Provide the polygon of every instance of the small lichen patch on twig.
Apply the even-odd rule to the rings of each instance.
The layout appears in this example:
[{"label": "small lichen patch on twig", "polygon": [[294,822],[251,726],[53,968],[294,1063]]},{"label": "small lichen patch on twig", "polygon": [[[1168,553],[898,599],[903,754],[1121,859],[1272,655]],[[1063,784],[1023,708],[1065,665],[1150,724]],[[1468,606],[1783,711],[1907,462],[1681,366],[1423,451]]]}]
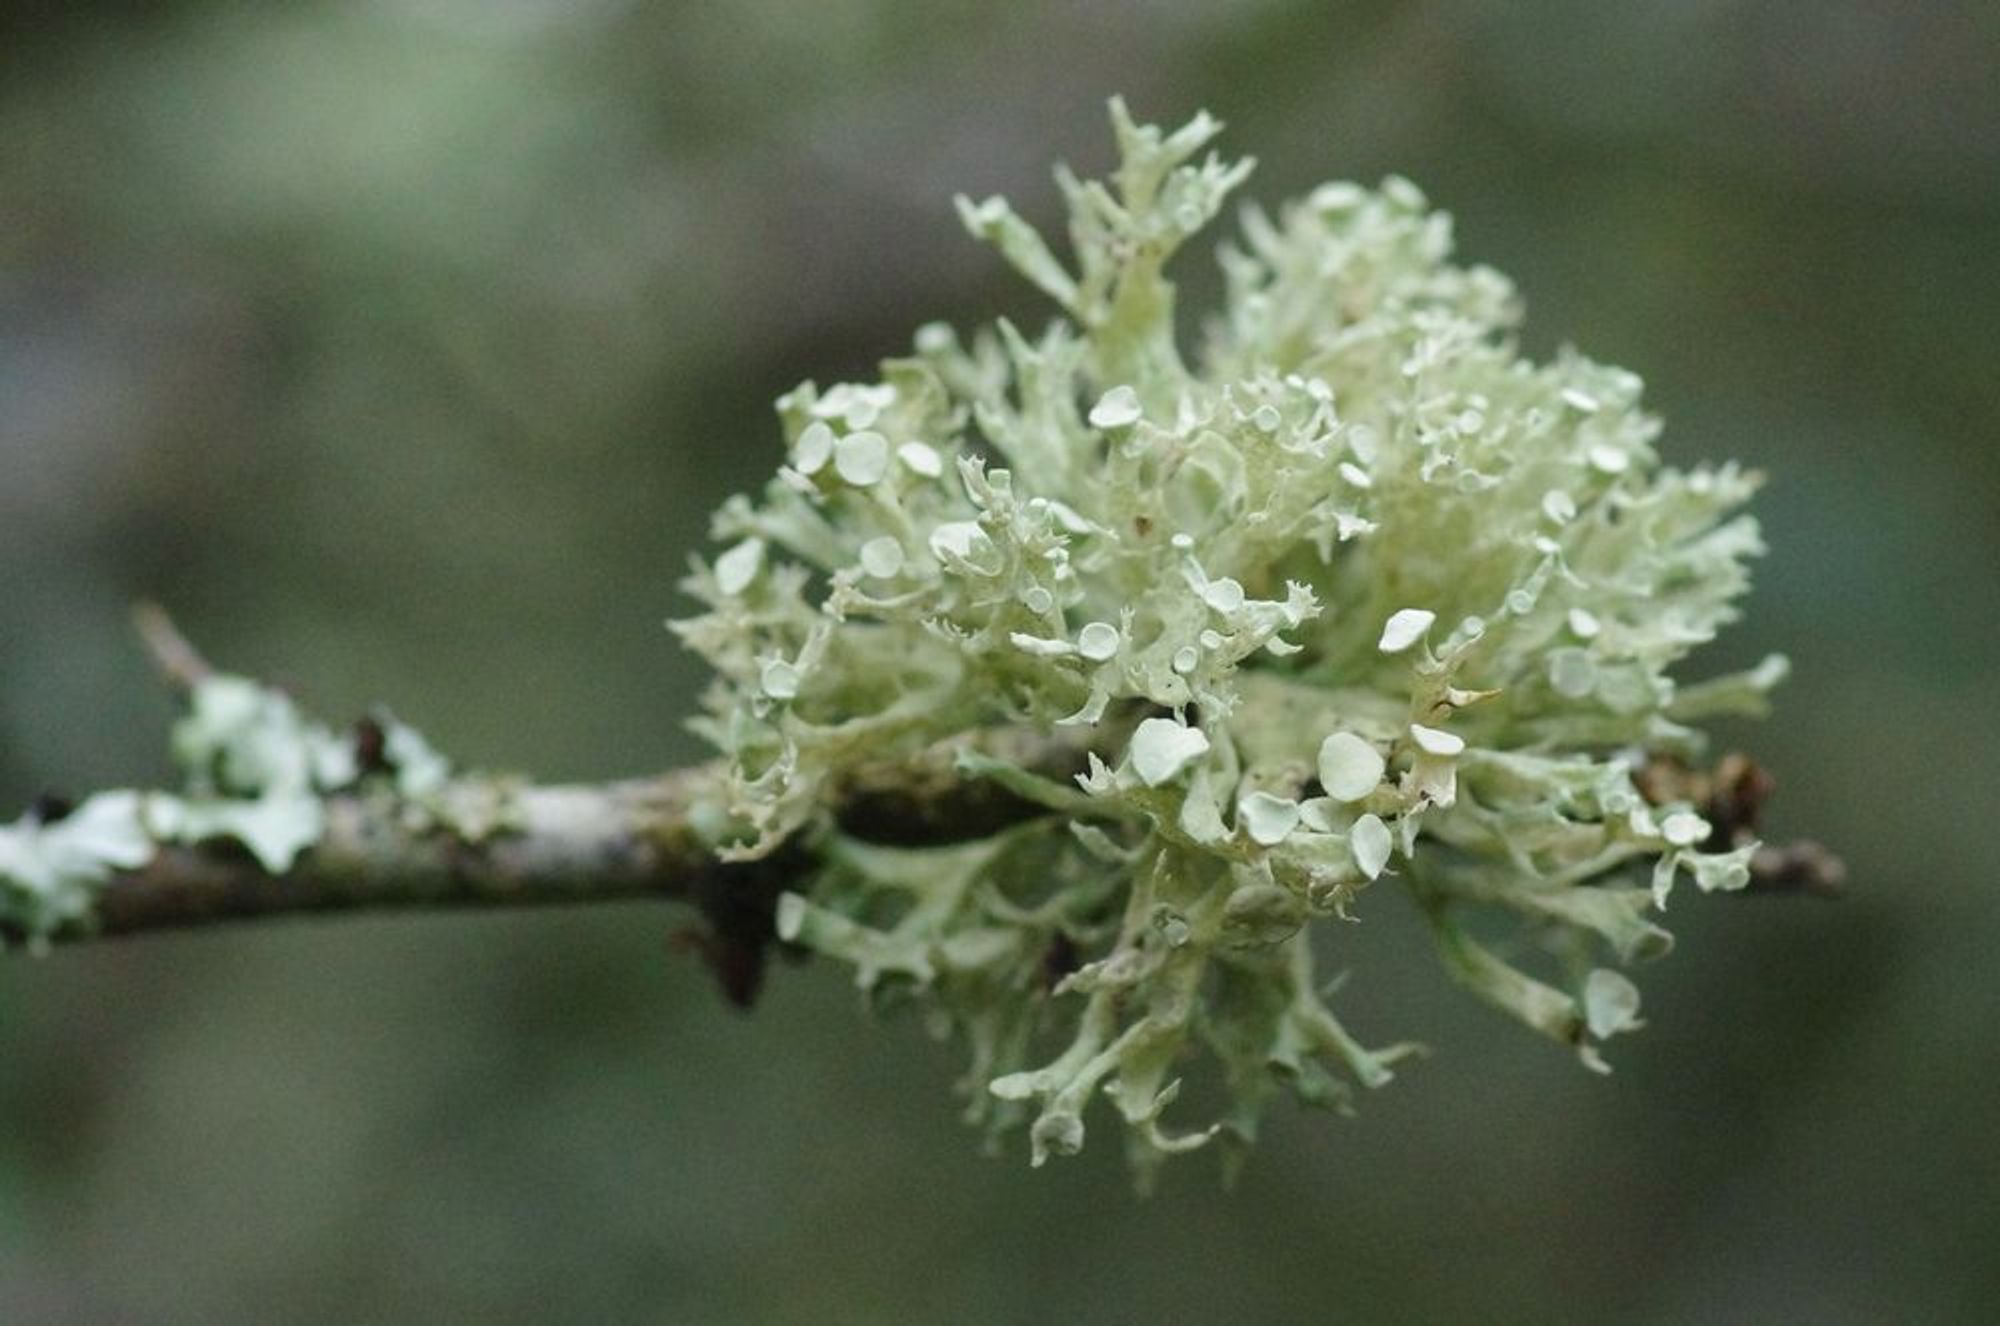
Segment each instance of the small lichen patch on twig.
[{"label": "small lichen patch on twig", "polygon": [[0,829],[0,931],[41,947],[61,933],[92,928],[97,894],[120,872],[140,869],[164,846],[230,844],[249,854],[276,883],[327,831],[327,797],[371,789],[395,799],[406,815],[476,841],[506,824],[505,796],[498,784],[455,787],[450,764],[415,731],[382,710],[348,732],[338,732],[306,716],[291,698],[276,688],[210,668],[156,607],[139,610],[140,632],[167,676],[185,689],[186,712],[173,729],[170,746],[182,783],[177,791],[102,791],[60,816],[39,809]]}]

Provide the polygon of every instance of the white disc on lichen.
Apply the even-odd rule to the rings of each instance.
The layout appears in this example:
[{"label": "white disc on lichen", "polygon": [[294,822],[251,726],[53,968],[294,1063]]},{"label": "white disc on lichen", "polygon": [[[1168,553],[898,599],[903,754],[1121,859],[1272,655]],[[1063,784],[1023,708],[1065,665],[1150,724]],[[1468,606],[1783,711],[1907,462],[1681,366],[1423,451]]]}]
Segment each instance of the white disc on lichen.
[{"label": "white disc on lichen", "polygon": [[1592,1036],[1599,1039],[1643,1026],[1637,1015],[1640,1005],[1640,994],[1635,985],[1621,973],[1605,968],[1598,968],[1591,971],[1585,981],[1582,1001],[1587,1025]]},{"label": "white disc on lichen", "polygon": [[1410,735],[1417,746],[1428,754],[1447,758],[1457,756],[1464,751],[1466,744],[1463,738],[1453,733],[1440,729],[1414,723],[1409,726]]},{"label": "white disc on lichen", "polygon": [[1207,753],[1210,747],[1207,737],[1199,728],[1187,727],[1171,719],[1154,717],[1140,723],[1131,740],[1130,759],[1133,770],[1147,786],[1158,786],[1174,778],[1189,764]]},{"label": "white disc on lichen", "polygon": [[1273,846],[1281,842],[1298,825],[1301,815],[1300,802],[1259,790],[1243,798],[1239,805],[1239,820],[1251,839],[1260,845]]},{"label": "white disc on lichen", "polygon": [[1240,583],[1234,579],[1225,577],[1207,583],[1201,590],[1203,600],[1211,609],[1226,614],[1235,612],[1242,608],[1246,599],[1245,591]]},{"label": "white disc on lichen", "polygon": [[886,475],[889,458],[888,440],[879,432],[861,431],[845,435],[835,444],[833,461],[835,470],[842,480],[857,487],[867,487],[879,482]]},{"label": "white disc on lichen", "polygon": [[1085,658],[1094,662],[1103,662],[1115,657],[1120,647],[1122,638],[1118,628],[1108,623],[1099,621],[1086,624],[1080,631],[1077,642],[1078,652]]},{"label": "white disc on lichen", "polygon": [[1379,785],[1386,768],[1385,758],[1371,743],[1353,733],[1337,731],[1324,739],[1318,752],[1317,767],[1321,784],[1327,795],[1338,801],[1350,803],[1364,798]]},{"label": "white disc on lichen", "polygon": [[1096,428],[1115,428],[1128,426],[1138,421],[1143,413],[1136,391],[1130,385],[1119,385],[1108,390],[1091,409],[1088,416],[1089,423]]},{"label": "white disc on lichen", "polygon": [[832,455],[836,438],[831,428],[823,421],[814,421],[801,432],[794,445],[793,466],[802,474],[811,475],[823,468]]},{"label": "white disc on lichen", "polygon": [[860,564],[866,574],[875,578],[888,578],[893,576],[901,569],[904,559],[903,549],[899,541],[892,536],[881,536],[864,543],[859,551]]},{"label": "white disc on lichen", "polygon": [[1661,835],[1671,845],[1683,847],[1692,846],[1707,839],[1711,832],[1711,827],[1705,819],[1691,812],[1681,811],[1667,815],[1660,828]]},{"label": "white disc on lichen", "polygon": [[1357,866],[1368,879],[1372,880],[1378,877],[1386,865],[1392,851],[1392,839],[1389,829],[1379,817],[1373,814],[1365,814],[1355,821],[1349,832],[1349,847]]},{"label": "white disc on lichen", "polygon": [[1378,642],[1378,648],[1384,655],[1400,653],[1422,639],[1436,620],[1436,614],[1430,610],[1407,608],[1399,610],[1390,616],[1385,624]]},{"label": "white disc on lichen", "polygon": [[943,462],[938,452],[928,444],[918,441],[903,443],[897,450],[897,456],[904,466],[920,476],[935,479],[943,474]]},{"label": "white disc on lichen", "polygon": [[753,537],[739,543],[718,556],[714,564],[714,575],[717,587],[723,594],[733,596],[741,594],[753,582],[762,566],[765,549],[764,541]]},{"label": "white disc on lichen", "polygon": [[801,676],[793,664],[781,659],[768,661],[762,669],[760,678],[762,691],[772,699],[788,700],[797,696]]}]

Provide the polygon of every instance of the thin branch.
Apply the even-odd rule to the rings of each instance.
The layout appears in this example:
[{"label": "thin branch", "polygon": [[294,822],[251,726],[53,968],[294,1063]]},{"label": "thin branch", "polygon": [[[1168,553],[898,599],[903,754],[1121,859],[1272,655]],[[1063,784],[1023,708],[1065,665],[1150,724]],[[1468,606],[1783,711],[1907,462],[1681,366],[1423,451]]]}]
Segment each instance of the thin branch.
[{"label": "thin branch", "polygon": [[[364,794],[328,796],[324,833],[288,872],[273,876],[236,845],[163,846],[146,865],[117,874],[101,887],[91,924],[54,935],[58,944],[239,921],[318,913],[573,904],[647,898],[691,903],[706,925],[685,939],[707,959],[731,999],[746,1004],[755,994],[774,933],[775,901],[815,864],[810,850],[796,840],[760,861],[719,861],[692,823],[694,807],[722,770],[705,764],[643,779],[596,785],[533,786],[472,777],[454,786],[454,794],[506,808],[493,832],[468,836],[437,824],[394,797]],[[858,768],[828,794],[841,829],[880,843],[914,845],[978,837],[1044,811],[992,783],[958,774],[954,741],[901,761]],[[1086,739],[1116,739],[1109,724],[1103,732],[1044,735],[1017,728],[993,731],[978,742],[984,751],[1051,777],[1066,778],[1083,767]],[[147,621],[148,639],[171,671],[204,666],[160,615]]]},{"label": "thin branch", "polygon": [[148,652],[163,675],[181,689],[190,690],[214,674],[214,669],[178,629],[165,609],[156,602],[141,601],[133,607],[133,624]]},{"label": "thin branch", "polygon": [[[797,840],[761,861],[718,861],[692,823],[693,807],[721,770],[704,764],[650,778],[594,785],[534,786],[473,777],[456,790],[505,804],[504,827],[470,837],[429,822],[397,798],[362,794],[327,797],[325,833],[291,870],[275,876],[235,846],[162,847],[145,866],[113,876],[97,897],[93,926],[57,934],[57,943],[305,914],[577,904],[647,898],[683,902],[697,909],[706,926],[683,938],[709,962],[730,998],[746,1005],[756,992],[774,934],[776,898],[815,866],[811,849]],[[843,831],[879,844],[916,845],[973,839],[1046,811],[989,780],[960,774],[956,757],[964,743],[951,741],[897,762],[862,766],[829,792],[834,818]],[[1082,769],[1088,747],[1122,741],[1123,722],[1096,731],[1001,729],[983,734],[982,752],[1051,778],[1065,779]],[[1813,844],[1764,849],[1753,863],[1752,891],[1829,893],[1837,889],[1838,860]],[[185,678],[206,667],[160,614],[144,626],[163,667]]]},{"label": "thin branch", "polygon": [[507,805],[506,827],[474,840],[411,817],[409,805],[388,797],[336,796],[325,800],[325,833],[291,870],[274,877],[247,853],[226,845],[161,848],[148,864],[110,879],[97,897],[92,928],[61,932],[58,943],[313,913],[528,906],[651,898],[692,903],[706,923],[683,934],[705,958],[729,1000],[745,1007],[754,1001],[775,936],[776,899],[810,864],[796,846],[759,861],[734,864],[717,861],[692,829],[689,813],[700,787],[716,771],[698,766],[650,779],[599,785],[490,787]]},{"label": "thin branch", "polygon": [[1847,876],[1846,864],[1838,855],[1816,841],[1802,839],[1780,844],[1764,844],[1751,856],[1748,892],[1757,894],[1804,895],[1822,898],[1843,897]]},{"label": "thin branch", "polygon": [[[686,824],[689,797],[700,770],[685,770],[656,779],[595,786],[529,786],[508,791],[508,827],[476,841],[410,819],[408,806],[392,798],[341,795],[325,799],[326,828],[322,838],[283,875],[268,874],[251,855],[233,846],[163,847],[147,866],[115,876],[98,896],[96,935],[119,935],[305,912],[527,905],[641,897],[686,898],[713,861]],[[64,937],[91,938],[93,931]]]}]

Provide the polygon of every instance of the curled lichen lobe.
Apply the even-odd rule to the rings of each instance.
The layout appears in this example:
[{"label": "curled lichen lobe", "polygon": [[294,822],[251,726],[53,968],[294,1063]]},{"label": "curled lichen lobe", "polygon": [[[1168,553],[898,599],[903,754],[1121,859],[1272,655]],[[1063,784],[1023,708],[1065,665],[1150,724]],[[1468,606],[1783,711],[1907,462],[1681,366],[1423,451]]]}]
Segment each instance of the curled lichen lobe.
[{"label": "curled lichen lobe", "polygon": [[[801,387],[778,402],[788,457],[760,498],[731,500],[714,521],[723,550],[687,582],[706,610],[676,627],[717,671],[702,728],[731,760],[723,803],[750,856],[803,833],[822,839],[827,867],[778,910],[783,937],[851,962],[871,992],[914,995],[971,1042],[973,1115],[1000,1126],[1029,1118],[1035,1156],[1080,1145],[1084,1107],[1103,1089],[1129,1124],[1140,1159],[1252,1132],[1274,1089],[1337,1104],[1345,1091],[1333,1068],[1373,1087],[1402,1050],[1366,1051],[1328,1013],[1312,971],[1310,935],[1379,878],[1410,890],[1433,925],[1443,965],[1482,997],[1599,1063],[1596,1044],[1637,1024],[1637,991],[1611,966],[1665,948],[1650,913],[1682,871],[1706,889],[1740,885],[1749,847],[1716,854],[1692,804],[1649,804],[1633,783],[1645,758],[1698,750],[1697,719],[1759,707],[1783,664],[1686,687],[1669,670],[1732,617],[1759,535],[1740,509],[1755,481],[1736,467],[1667,468],[1635,375],[1569,353],[1535,364],[1510,339],[1521,305],[1504,276],[1451,261],[1451,224],[1407,181],[1323,187],[1271,217],[1252,208],[1221,255],[1226,295],[1192,364],[1183,361],[1166,264],[1248,171],[1201,152],[1219,127],[1204,115],[1173,134],[1133,123],[1113,104],[1122,164],[1102,183],[1060,174],[1074,256],[1067,265],[1001,200],[960,204],[964,220],[1058,304],[1060,316],[1034,334],[1002,321],[967,338],[933,324],[872,383]],[[1024,726],[1110,733],[1075,783],[1054,783],[990,758],[971,767],[1050,812],[964,844],[896,851],[841,836],[827,815],[842,771],[971,733]],[[1175,1132],[1161,1119],[1191,1061],[1218,1074],[1228,1102],[1210,1124]],[[1500,958],[1480,914],[1514,918],[1547,960]],[[1049,954],[1067,955],[1051,994]]]}]

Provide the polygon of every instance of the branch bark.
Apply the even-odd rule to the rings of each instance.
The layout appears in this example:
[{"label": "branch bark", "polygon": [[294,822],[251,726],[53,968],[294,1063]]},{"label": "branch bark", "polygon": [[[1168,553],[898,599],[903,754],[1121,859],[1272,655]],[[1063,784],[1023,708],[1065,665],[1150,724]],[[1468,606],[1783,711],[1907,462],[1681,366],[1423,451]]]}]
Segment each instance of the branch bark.
[{"label": "branch bark", "polygon": [[[811,850],[796,840],[761,860],[731,863],[717,859],[690,821],[698,796],[722,771],[709,763],[637,780],[565,786],[493,786],[506,805],[505,827],[473,839],[410,815],[408,806],[392,797],[342,794],[325,799],[326,831],[289,871],[274,876],[234,844],[162,847],[146,865],[114,875],[97,895],[93,925],[55,935],[58,944],[239,921],[318,913],[527,906],[649,898],[689,903],[705,923],[681,936],[707,960],[730,999],[747,1005],[756,993],[774,936],[776,898],[815,864]],[[896,762],[859,767],[829,792],[831,809],[842,831],[882,844],[923,845],[980,837],[1045,810],[990,782],[958,774],[956,755],[966,743],[951,741]],[[1116,741],[1120,724],[1092,733],[997,730],[979,740],[980,749],[1046,776],[1065,779],[1083,768],[1088,741]]]},{"label": "branch bark", "polygon": [[[235,846],[164,847],[145,866],[115,875],[97,897],[94,926],[57,935],[57,944],[300,914],[574,904],[648,898],[691,904],[706,924],[682,937],[707,960],[730,999],[748,1005],[758,989],[775,932],[776,899],[815,864],[811,848],[796,840],[761,860],[731,863],[717,859],[690,822],[696,799],[722,770],[708,763],[647,778],[600,784],[506,787],[507,827],[474,839],[410,817],[408,805],[386,796],[328,797],[326,832],[290,871],[274,876]],[[844,832],[877,843],[914,846],[968,840],[1047,811],[990,781],[960,775],[956,756],[966,743],[954,740],[898,761],[857,768],[828,794],[834,819]],[[1002,729],[986,733],[977,744],[985,753],[1063,781],[1083,768],[1088,748],[1121,743],[1130,715],[1097,731]],[[1765,848],[1753,863],[1752,892],[1837,892],[1839,862],[1812,843]]]},{"label": "branch bark", "polygon": [[510,826],[478,842],[406,821],[407,808],[393,799],[341,796],[326,799],[327,831],[284,875],[270,875],[248,854],[228,845],[164,848],[144,867],[115,876],[98,896],[96,935],[110,936],[296,913],[381,909],[536,905],[640,897],[687,898],[718,864],[698,843],[686,822],[691,791],[704,770],[691,768],[653,779],[598,785],[523,787],[510,792]]}]

